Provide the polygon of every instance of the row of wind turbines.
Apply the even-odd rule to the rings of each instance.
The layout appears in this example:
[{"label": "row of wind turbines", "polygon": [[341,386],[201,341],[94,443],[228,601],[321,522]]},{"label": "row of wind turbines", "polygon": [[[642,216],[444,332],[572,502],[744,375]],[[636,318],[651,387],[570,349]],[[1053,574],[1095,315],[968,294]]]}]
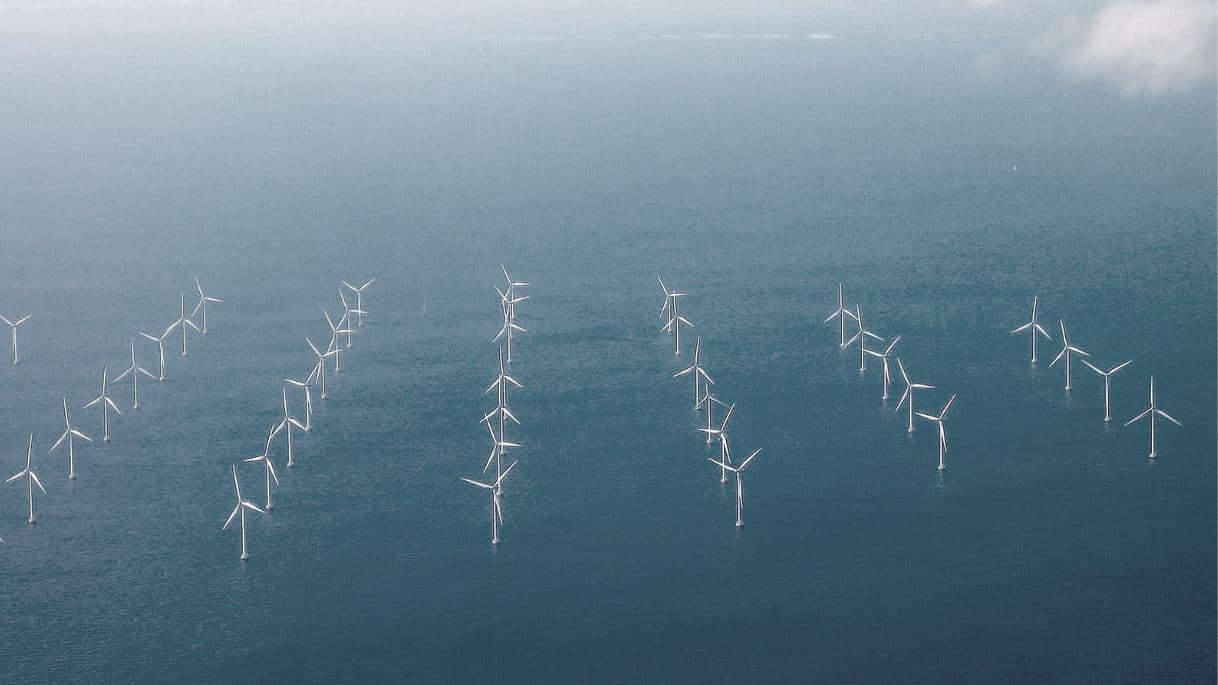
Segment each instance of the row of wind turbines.
[{"label": "row of wind turbines", "polygon": [[494,381],[487,387],[484,394],[496,393],[496,406],[478,421],[485,424],[491,440],[491,447],[482,471],[483,475],[487,474],[493,462],[495,469],[495,479],[489,482],[460,477],[462,481],[489,492],[491,496],[491,545],[500,544],[500,529],[503,524],[501,501],[504,480],[517,465],[516,460],[504,469],[504,457],[507,449],[521,447],[521,444],[507,440],[508,420],[520,427],[520,422],[509,407],[509,387],[523,389],[523,385],[510,375],[508,369],[512,359],[512,341],[515,333],[523,333],[528,331],[516,322],[515,306],[527,299],[529,295],[520,295],[518,289],[527,287],[530,283],[513,279],[505,267],[501,265],[501,270],[506,281],[506,289],[495,288],[499,297],[503,324],[491,342],[502,342],[498,349],[498,372]]},{"label": "row of wind turbines", "polygon": [[[758,448],[737,464],[732,463],[728,426],[736,407],[735,403],[727,404],[713,395],[711,387],[715,382],[702,364],[702,342],[700,336],[696,341],[691,365],[677,372],[673,377],[678,378],[688,375],[692,377],[694,398],[693,405],[695,412],[705,409],[706,427],[697,429],[706,435],[706,444],[710,445],[717,441],[720,448],[720,458],[708,457],[708,461],[718,467],[721,484],[727,484],[729,471],[734,476],[736,495],[736,528],[743,527],[743,510],[744,502],[742,474],[762,450]],[[679,312],[679,301],[687,294],[668,288],[661,276],[656,276],[664,295],[663,305],[659,313],[660,317],[669,316],[660,332],[672,334],[674,343],[674,355],[681,356],[680,333],[682,325],[693,329],[694,325]],[[714,420],[714,406],[724,408],[724,414],[717,425]]]},{"label": "row of wind turbines", "polygon": [[[1088,360],[1089,353],[1071,343],[1063,319],[1059,319],[1062,349],[1050,363],[1053,367],[1064,360],[1065,389],[1068,393],[1072,389],[1071,374],[1071,361],[1074,356],[1103,379],[1104,409],[1104,420],[1106,424],[1112,421],[1110,393],[1112,377],[1134,362],[1131,358],[1107,369],[1101,368]],[[1149,375],[1149,407],[1124,423],[1125,428],[1143,419],[1149,419],[1149,458],[1153,459],[1157,457],[1156,438],[1156,418],[1161,417],[1180,427],[1182,423],[1158,407],[1156,399],[1154,374]],[[1027,333],[1030,339],[1032,365],[1038,364],[1037,340],[1039,335],[1047,341],[1052,341],[1052,337],[1039,321],[1039,297],[1034,295],[1030,320],[1012,330],[1011,334],[1015,335]]]},{"label": "row of wind turbines", "polygon": [[[159,336],[139,331],[140,336],[157,343],[159,356],[158,371],[156,375],[138,364],[134,337],[130,344],[130,365],[112,380],[117,382],[131,376],[133,389],[133,409],[139,409],[139,375],[160,382],[165,380],[165,362],[164,343],[176,330],[181,332],[183,358],[188,355],[188,327],[202,334],[207,334],[206,309],[209,303],[223,303],[222,299],[205,293],[197,277],[195,281],[198,299],[190,315],[185,311],[185,294],[181,293],[179,317],[165,328]],[[64,420],[64,431],[51,446],[47,453],[53,453],[66,443],[68,459],[68,478],[74,481],[77,477],[75,466],[75,446],[77,439],[92,444],[93,439],[71,423],[67,397],[62,395],[62,405]],[[34,489],[35,485],[45,496],[47,492],[32,463],[34,436],[31,432],[27,441],[27,452],[24,469],[8,478],[5,483],[25,480],[27,492],[27,522],[32,525],[37,521],[34,503]],[[110,411],[120,415],[122,411],[109,390],[108,364],[104,364],[99,395],[83,405],[86,410],[99,406],[102,416],[102,443],[110,443]],[[31,314],[13,320],[0,316],[3,321],[11,327],[12,363],[18,365],[17,328],[31,318]],[[201,313],[202,327],[191,319]]]},{"label": "row of wind turbines", "polygon": [[[365,311],[362,304],[362,294],[376,281],[373,277],[358,287],[346,281],[340,281],[339,298],[343,312],[336,322],[326,310],[322,310],[330,336],[324,351],[317,347],[308,336],[305,341],[315,361],[309,372],[303,379],[285,378],[281,391],[282,415],[274,420],[263,443],[263,449],[259,454],[243,459],[243,463],[256,464],[262,468],[264,505],[260,507],[242,495],[237,463],[231,465],[232,479],[237,502],[222,527],[224,531],[235,521],[239,521],[241,549],[240,560],[249,560],[247,542],[246,511],[267,514],[273,508],[272,485],[279,486],[279,481],[271,454],[271,448],[276,437],[283,433],[286,439],[286,467],[294,467],[292,429],[309,434],[313,428],[312,388],[317,385],[322,400],[327,399],[326,386],[326,373],[329,360],[333,361],[333,373],[342,372],[342,353],[351,348],[357,328],[363,327]],[[303,422],[289,411],[288,395],[290,387],[303,392],[305,413]],[[346,295],[348,290],[355,294],[354,307]]]}]

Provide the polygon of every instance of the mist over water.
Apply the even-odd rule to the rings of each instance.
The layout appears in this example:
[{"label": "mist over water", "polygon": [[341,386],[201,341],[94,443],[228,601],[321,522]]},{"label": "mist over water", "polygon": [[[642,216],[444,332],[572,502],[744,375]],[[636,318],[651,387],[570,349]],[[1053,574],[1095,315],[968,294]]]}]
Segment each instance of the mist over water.
[{"label": "mist over water", "polygon": [[[482,42],[428,53],[377,44],[278,50],[237,39],[216,44],[146,34],[117,47],[85,42],[71,57],[52,50],[40,72],[32,48],[9,45],[0,96],[5,144],[0,174],[0,314],[35,316],[21,329],[22,364],[0,366],[0,476],[20,470],[27,434],[35,433],[35,467],[47,487],[36,527],[26,525],[24,487],[0,488],[0,682],[447,680],[713,682],[734,680],[1207,682],[1215,671],[1215,92],[1143,102],[1059,78],[1029,62],[980,73],[968,64],[979,39],[923,40]],[[279,415],[281,378],[304,376],[313,361],[303,338],[325,340],[324,308],[336,314],[339,282],[372,278],[365,325],[315,409],[313,433],[295,436],[295,468],[274,448],[281,481],[273,514],[248,518],[251,561],[240,563],[238,533],[219,530],[233,503],[228,465],[261,451],[265,431]],[[79,429],[99,439],[101,416],[80,406],[97,394],[102,364],[126,368],[131,337],[166,327],[195,276],[224,303],[209,309],[209,335],[167,345],[167,381],[141,383],[141,410],[130,410],[130,384],[113,383],[112,443],[77,446],[77,481],[68,481],[66,457],[45,452],[60,432],[62,394]],[[495,401],[481,393],[495,376],[501,262],[529,285],[511,374],[526,386],[512,395],[519,465],[505,484],[503,544],[489,548],[489,496],[457,479],[477,476],[489,445],[479,420]],[[938,386],[918,396],[918,409],[933,412],[954,392],[946,471],[939,475],[933,425],[908,434],[895,400],[881,403],[878,359],[859,377],[857,350],[839,351],[837,327],[823,325],[841,280],[873,330],[891,339],[915,379]],[[698,335],[719,397],[734,403],[733,454],[764,450],[746,474],[744,529],[734,528],[734,493],[710,463],[684,368]],[[1066,395],[1054,340],[1030,368],[1026,337],[1007,334],[1026,319],[1034,293],[1055,340],[1059,317],[1100,367],[1135,358],[1113,381],[1113,426],[1103,426],[1102,380],[1079,363]],[[679,359],[661,332],[659,275],[686,293],[681,311],[696,324]],[[1119,427],[1143,408],[1152,371],[1162,406],[1185,426],[1160,425],[1158,460],[1148,461],[1146,426]],[[261,492],[261,469],[240,463],[243,490]],[[156,347],[136,339],[142,365],[154,366]]]}]

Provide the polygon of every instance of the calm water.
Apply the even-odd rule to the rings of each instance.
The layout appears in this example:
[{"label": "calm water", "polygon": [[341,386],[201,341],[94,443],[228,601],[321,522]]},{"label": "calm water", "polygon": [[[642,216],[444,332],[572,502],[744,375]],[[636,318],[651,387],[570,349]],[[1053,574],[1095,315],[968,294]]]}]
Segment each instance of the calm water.
[{"label": "calm water", "polygon": [[[56,78],[30,66],[33,45],[3,47],[4,154],[0,172],[0,314],[35,314],[21,332],[23,364],[0,367],[0,476],[19,470],[29,432],[44,484],[37,527],[25,524],[23,488],[0,489],[0,682],[445,680],[714,682],[727,680],[1211,682],[1215,671],[1215,92],[1144,102],[1069,82],[1025,57],[983,72],[968,68],[969,40],[791,42],[482,44],[421,55],[340,42],[312,54],[192,43],[165,60],[167,37],[143,36],[115,51],[90,43],[44,55]],[[249,519],[251,561],[238,562],[238,534],[219,530],[233,503],[228,465],[256,452],[279,409],[280,378],[309,370],[305,337],[323,338],[322,308],[336,309],[338,280],[371,278],[367,323],[286,470],[273,514]],[[101,417],[79,407],[96,393],[102,364],[124,368],[131,335],[167,325],[196,273],[225,303],[210,310],[210,332],[183,360],[170,345],[165,384],[144,383],[138,413],[123,382],[112,444],[79,449],[77,481],[68,481],[65,457],[44,453],[59,433],[59,396],[67,394],[78,427],[98,438]],[[513,396],[520,464],[506,485],[504,544],[490,549],[487,497],[457,479],[477,474],[486,450],[483,389],[494,377],[500,262],[531,283],[513,373],[526,387]],[[733,494],[709,463],[679,360],[659,333],[657,272],[681,290],[721,398],[739,403],[732,427],[736,454],[765,448],[747,474],[745,528],[733,527]],[[879,367],[837,350],[837,329],[824,325],[839,279],[881,336],[903,335],[898,351],[916,377],[939,387],[919,397],[926,411],[959,393],[949,424],[949,470],[937,474],[935,435],[923,424],[912,437],[879,392]],[[1028,366],[1026,338],[1006,334],[1025,319],[1034,293],[1055,336],[1058,317],[1099,364],[1137,359],[1113,381],[1114,414],[1120,423],[1143,408],[1147,374],[1156,373],[1161,406],[1185,424],[1162,429],[1159,460],[1146,459],[1146,428],[1104,427],[1101,381],[1079,364],[1070,395],[1056,366]],[[241,465],[244,488],[259,492],[261,470]]]}]

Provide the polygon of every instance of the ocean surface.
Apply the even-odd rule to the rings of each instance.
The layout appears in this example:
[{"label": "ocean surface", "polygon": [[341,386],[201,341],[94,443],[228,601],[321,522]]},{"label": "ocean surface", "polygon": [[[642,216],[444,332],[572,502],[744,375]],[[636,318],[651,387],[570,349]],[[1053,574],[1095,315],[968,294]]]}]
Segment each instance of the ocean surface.
[{"label": "ocean surface", "polygon": [[[0,477],[21,470],[29,433],[42,483],[36,526],[26,524],[24,486],[0,487],[0,682],[572,682],[1212,682],[1215,672],[1216,92],[1129,100],[1100,85],[1068,82],[1012,39],[988,36],[845,36],[836,40],[591,40],[480,42],[430,52],[352,40],[275,50],[244,34],[228,43],[150,34],[120,42],[0,46],[0,314],[34,316],[20,328],[21,365],[0,364]],[[280,411],[281,378],[306,374],[312,362],[304,338],[327,339],[323,310],[337,313],[339,282],[370,279],[366,321],[316,409],[312,434],[295,436],[295,467],[273,446],[281,482],[272,514],[248,518],[251,560],[239,562],[239,533],[220,528],[234,503],[229,467],[237,462],[247,497],[260,502],[262,470],[247,463]],[[46,454],[60,431],[62,395],[78,428],[99,439],[101,415],[81,407],[98,392],[102,367],[125,368],[132,336],[168,326],[196,276],[222,303],[209,308],[209,334],[167,344],[167,380],[143,383],[137,412],[126,381],[110,387],[124,414],[111,418],[112,443],[78,446],[75,482],[61,453]],[[500,264],[529,284],[511,372],[525,387],[511,395],[519,464],[505,483],[503,543],[491,548],[488,496],[458,479],[478,476],[489,444],[479,418],[493,406]],[[909,436],[893,399],[880,401],[880,364],[839,349],[837,327],[824,325],[839,284],[916,377],[937,387],[918,396],[918,409],[934,411],[953,393],[946,472],[938,473],[935,432],[924,422]],[[738,405],[731,424],[735,456],[764,449],[746,473],[744,528],[734,527],[734,488],[719,484],[682,369],[698,336],[718,397]],[[1113,424],[1104,425],[1101,379],[1077,362],[1072,392],[1055,366],[1059,317],[1100,366],[1135,360],[1113,380]],[[661,330],[659,276],[686,293],[681,310],[694,324],[678,358]],[[1151,372],[1161,406],[1184,425],[1160,424],[1158,459],[1147,459],[1147,426],[1120,427],[1144,407]],[[1034,294],[1053,338],[1031,367],[1025,338],[1008,332],[1027,319]],[[155,346],[136,338],[141,365],[155,367]]]}]

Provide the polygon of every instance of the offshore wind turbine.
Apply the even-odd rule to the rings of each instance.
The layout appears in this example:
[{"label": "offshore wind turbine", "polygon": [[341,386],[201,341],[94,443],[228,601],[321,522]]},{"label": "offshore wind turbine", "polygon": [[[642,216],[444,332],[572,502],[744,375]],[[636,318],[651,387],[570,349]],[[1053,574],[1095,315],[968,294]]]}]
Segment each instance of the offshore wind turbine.
[{"label": "offshore wind turbine", "polygon": [[[707,434],[707,444],[711,442],[712,436],[721,439],[726,435],[728,423],[734,411],[735,403],[729,405],[725,414],[722,419],[718,428],[709,427],[705,428],[699,428],[698,430]],[[708,417],[710,412],[708,410]]]},{"label": "offshore wind turbine", "polygon": [[760,448],[752,452],[737,468],[723,461],[717,460],[713,458],[708,458],[708,460],[735,474],[736,488],[737,495],[736,502],[736,512],[737,516],[736,525],[738,528],[743,526],[742,516],[743,502],[744,501],[743,494],[741,474],[751,462],[761,451]]},{"label": "offshore wind turbine", "polygon": [[843,284],[839,283],[838,294],[838,307],[825,319],[824,323],[827,324],[837,317],[840,321],[840,348],[844,348],[848,345],[845,334],[846,317],[855,318],[855,313],[846,308],[844,296],[844,288]]},{"label": "offshore wind turbine", "polygon": [[700,409],[704,404],[706,408],[706,429],[698,429],[706,434],[706,444],[711,444],[714,436],[722,432],[714,428],[713,419],[713,405],[716,404],[723,407],[727,406],[712,394],[708,388],[706,393],[695,407],[695,409]]},{"label": "offshore wind turbine", "polygon": [[362,306],[362,292],[374,283],[376,279],[372,278],[359,287],[353,285],[344,280],[340,282],[356,294],[356,307],[354,311],[358,313],[356,327],[363,327],[363,316],[365,312]]},{"label": "offshore wind turbine", "polygon": [[265,489],[265,509],[269,511],[273,506],[271,495],[271,485],[272,479],[277,487],[279,483],[272,461],[269,457],[269,450],[272,439],[279,429],[278,427],[273,427],[265,443],[264,450],[261,454],[244,459],[245,463],[253,463],[262,462],[264,467]]},{"label": "offshore wind turbine", "polygon": [[527,330],[515,323],[512,316],[505,310],[503,326],[491,341],[496,342],[503,336],[506,340],[506,350],[507,352],[506,359],[509,364],[512,360],[512,352],[513,331],[527,332]]},{"label": "offshore wind turbine", "polygon": [[131,365],[114,379],[116,382],[121,380],[129,374],[131,374],[133,379],[134,402],[133,409],[139,409],[138,396],[138,378],[140,373],[156,381],[156,377],[152,373],[137,365],[134,345],[134,341],[132,338],[130,347],[131,353]]},{"label": "offshore wind turbine", "polygon": [[76,475],[74,469],[74,454],[73,437],[80,438],[88,442],[92,442],[91,438],[71,426],[69,419],[66,401],[66,397],[63,398],[64,420],[65,429],[63,433],[53,445],[48,452],[53,452],[66,440],[68,445],[69,459],[69,479],[75,479]]},{"label": "offshore wind turbine", "polygon": [[1105,414],[1104,421],[1111,422],[1110,405],[1110,381],[1112,376],[1130,364],[1134,361],[1131,359],[1116,366],[1107,371],[1105,371],[1083,358],[1082,363],[1089,367],[1098,374],[1103,377],[1104,381]]},{"label": "offshore wind turbine", "polygon": [[32,434],[31,432],[27,446],[27,460],[25,469],[8,478],[5,483],[11,482],[23,477],[27,479],[28,497],[28,522],[33,525],[36,521],[33,501],[33,488],[35,484],[46,495],[45,489],[35,473],[32,469]]},{"label": "offshore wind turbine", "polygon": [[295,418],[291,417],[289,413],[286,392],[288,387],[284,386],[282,389],[282,399],[283,417],[273,430],[272,435],[281,431],[286,431],[287,441],[287,466],[290,467],[294,465],[292,444],[292,428],[295,427],[301,430],[308,430]]},{"label": "offshore wind turbine", "polygon": [[301,381],[289,378],[283,378],[285,382],[295,387],[302,388],[305,394],[306,412],[306,417],[303,429],[306,433],[311,431],[312,404],[311,397],[311,381],[312,379],[311,374],[305,381]]},{"label": "offshore wind turbine", "polygon": [[164,341],[173,327],[171,325],[170,329],[162,333],[159,337],[140,331],[139,334],[149,340],[158,344],[159,362],[159,371],[157,381],[164,381],[165,363]]},{"label": "offshore wind turbine", "polygon": [[846,342],[845,346],[849,346],[857,339],[859,342],[860,373],[865,372],[865,363],[866,355],[868,351],[865,346],[866,338],[870,337],[882,343],[884,339],[876,334],[865,329],[861,315],[861,310],[856,303],[853,317],[856,321],[858,325],[858,332],[850,339]]},{"label": "offshore wind turbine", "polygon": [[249,510],[264,514],[267,512],[248,501],[242,498],[241,494],[236,465],[232,465],[232,474],[237,500],[237,504],[221,529],[225,531],[236,517],[240,516],[241,544],[241,560],[249,560],[249,555],[247,551],[246,536],[246,529],[245,510]]},{"label": "offshore wind turbine", "polygon": [[899,412],[902,405],[908,401],[908,427],[907,432],[911,433],[914,432],[914,395],[916,390],[930,389],[934,389],[935,386],[927,384],[915,383],[911,382],[900,358],[898,356],[897,361],[899,370],[906,385],[906,388],[901,397],[899,402],[894,411]]},{"label": "offshore wind turbine", "polygon": [[345,333],[349,336],[353,331],[348,328],[342,328],[346,322],[346,312],[340,319],[337,325],[333,321],[327,311],[323,310],[324,315],[328,326],[331,331],[331,339],[327,348],[334,351],[335,364],[334,369],[335,373],[341,372],[341,349],[338,344],[338,336]]},{"label": "offshore wind turbine", "polygon": [[670,290],[659,276],[656,277],[665,295],[665,301],[658,315],[662,317],[667,312],[670,317],[661,332],[667,332],[671,328],[674,334],[674,355],[680,355],[680,325],[684,323],[692,328],[693,324],[679,314],[678,307],[678,298],[684,297],[686,293]]},{"label": "offshore wind turbine", "polygon": [[214,303],[223,303],[222,299],[211,296],[205,294],[196,275],[195,279],[197,291],[199,296],[198,302],[192,312],[191,317],[195,316],[201,309],[202,313],[202,328],[201,332],[205,335],[208,331],[207,322],[207,305],[209,302]]},{"label": "offshore wind turbine", "polygon": [[699,382],[704,381],[707,385],[706,393],[709,395],[709,386],[714,384],[714,382],[701,365],[701,341],[699,336],[696,342],[693,358],[693,363],[688,367],[680,371],[672,376],[675,378],[692,373],[694,382],[694,405],[697,409],[701,404],[702,390]]},{"label": "offshore wind turbine", "polygon": [[325,359],[338,353],[336,349],[329,349],[324,353],[319,350],[311,341],[310,339],[306,338],[306,342],[317,359],[315,366],[310,374],[310,378],[315,378],[319,379],[320,385],[320,399],[327,399],[325,381]]},{"label": "offshore wind turbine", "polygon": [[[506,317],[513,321],[515,320],[515,305],[530,298],[528,295],[518,296],[513,290],[511,286],[505,291],[495,286],[495,290],[499,295],[501,299],[501,307]],[[522,284],[527,286],[527,283]]]},{"label": "offshore wind turbine", "polygon": [[1071,359],[1072,353],[1085,357],[1090,355],[1081,349],[1070,345],[1064,324],[1064,320],[1059,320],[1062,337],[1063,348],[1049,365],[1053,366],[1064,357],[1065,361],[1065,390],[1071,390]]},{"label": "offshore wind turbine", "polygon": [[1156,415],[1167,419],[1178,426],[1183,426],[1180,422],[1157,407],[1155,392],[1154,378],[1152,374],[1150,378],[1149,401],[1149,407],[1141,413],[1126,423],[1125,426],[1129,426],[1145,417],[1149,417],[1150,431],[1150,450],[1149,457],[1152,459],[1157,456],[1156,443]]},{"label": "offshore wind turbine", "polygon": [[1038,320],[1038,296],[1034,296],[1032,307],[1031,319],[1026,323],[1012,330],[1010,334],[1018,334],[1029,330],[1031,341],[1031,361],[1034,365],[1038,360],[1037,355],[1037,334],[1041,335],[1047,340],[1052,340],[1051,336],[1047,332],[1040,324]]},{"label": "offshore wind turbine", "polygon": [[194,322],[189,319],[185,313],[184,302],[184,292],[181,296],[180,318],[171,324],[166,330],[166,335],[176,327],[181,326],[182,342],[182,356],[187,356],[187,333],[186,328],[189,326],[197,331],[202,331]]},{"label": "offshore wind turbine", "polygon": [[353,314],[361,315],[365,313],[362,309],[356,308],[352,309],[346,299],[344,293],[341,288],[339,291],[340,299],[344,309],[344,317],[348,323],[346,334],[345,348],[350,348],[352,345],[352,337],[354,330],[350,328],[350,315]]},{"label": "offshore wind turbine", "polygon": [[882,399],[885,400],[889,399],[889,387],[891,379],[890,374],[889,357],[897,344],[902,337],[898,334],[889,344],[883,353],[867,350],[867,353],[882,360],[883,366],[883,388]]},{"label": "offshore wind turbine", "polygon": [[499,475],[493,483],[485,483],[461,477],[461,480],[481,488],[490,490],[492,495],[492,509],[491,513],[492,525],[492,544],[496,545],[500,542],[498,530],[502,522],[500,499],[502,482],[511,471],[518,464],[514,461],[510,466]]},{"label": "offshore wind turbine", "polygon": [[31,315],[24,316],[14,321],[0,315],[0,320],[11,327],[12,364],[16,365],[19,364],[17,340],[17,328],[31,317]]},{"label": "offshore wind turbine", "polygon": [[522,445],[513,442],[507,441],[502,433],[497,436],[488,418],[484,418],[483,423],[486,424],[492,440],[492,446],[482,472],[486,473],[491,463],[495,463],[497,479],[502,472],[501,468],[502,456],[504,456],[507,448],[518,448]]},{"label": "offshore wind turbine", "polygon": [[100,403],[103,410],[103,442],[109,442],[110,438],[108,428],[108,410],[112,409],[121,415],[121,411],[111,397],[107,393],[108,377],[108,365],[104,365],[101,391],[99,396],[85,404],[83,408],[89,408]]},{"label": "offshore wind turbine", "polygon": [[945,416],[957,397],[953,394],[938,415],[931,415],[920,412],[916,414],[922,418],[937,424],[939,441],[939,464],[938,469],[941,471],[945,469],[945,455],[947,448],[947,444],[944,423]]}]

